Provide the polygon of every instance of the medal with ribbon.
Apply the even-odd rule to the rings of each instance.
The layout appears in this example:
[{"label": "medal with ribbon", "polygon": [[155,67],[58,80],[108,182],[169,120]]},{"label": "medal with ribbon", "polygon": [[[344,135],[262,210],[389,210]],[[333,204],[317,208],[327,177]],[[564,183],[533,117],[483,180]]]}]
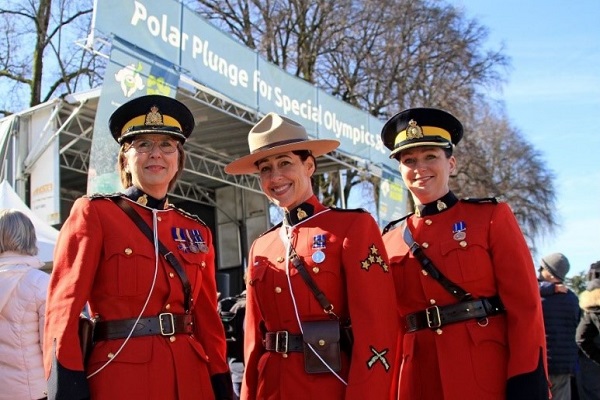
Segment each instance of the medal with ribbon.
[{"label": "medal with ribbon", "polygon": [[195,229],[194,229],[190,231],[191,239],[192,242],[194,247],[196,248],[196,252],[200,251],[203,253],[207,253],[209,249],[202,236],[199,230]]},{"label": "medal with ribbon", "polygon": [[178,242],[177,248],[184,253],[189,251],[187,240],[185,233],[185,231],[181,228],[176,227],[172,227],[171,230],[173,239],[177,244]]},{"label": "medal with ribbon", "polygon": [[320,234],[313,237],[313,242],[312,247],[315,251],[312,255],[312,259],[315,263],[319,264],[323,262],[326,258],[325,253],[321,250],[325,249],[326,239],[324,234]]},{"label": "medal with ribbon", "polygon": [[460,221],[453,224],[453,236],[454,240],[459,241],[463,241],[466,237],[466,225],[464,221]]}]

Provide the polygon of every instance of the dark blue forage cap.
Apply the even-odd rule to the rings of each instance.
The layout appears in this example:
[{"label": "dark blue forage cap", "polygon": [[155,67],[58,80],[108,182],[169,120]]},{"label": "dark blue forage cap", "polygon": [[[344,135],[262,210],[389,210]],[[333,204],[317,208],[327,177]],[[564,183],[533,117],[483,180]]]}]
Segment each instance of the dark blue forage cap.
[{"label": "dark blue forage cap", "polygon": [[135,98],[125,103],[113,112],[109,120],[109,128],[113,137],[119,144],[132,139],[136,136],[142,134],[162,134],[171,136],[183,143],[191,134],[195,125],[194,118],[190,110],[182,103],[175,99],[160,95],[148,95]]},{"label": "dark blue forage cap", "polygon": [[451,148],[459,142],[463,135],[463,127],[459,120],[449,113],[440,109],[432,108],[411,108],[400,112],[389,119],[382,129],[381,136],[383,142],[386,147],[391,150],[390,158],[397,158],[401,151],[410,148],[422,146],[434,146],[446,148]]}]

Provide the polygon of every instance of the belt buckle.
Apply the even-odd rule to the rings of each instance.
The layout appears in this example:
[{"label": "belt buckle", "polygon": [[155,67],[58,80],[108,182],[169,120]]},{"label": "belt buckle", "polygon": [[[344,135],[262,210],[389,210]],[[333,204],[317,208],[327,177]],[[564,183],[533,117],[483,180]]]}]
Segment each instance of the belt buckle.
[{"label": "belt buckle", "polygon": [[[158,315],[160,331],[161,335],[166,336],[171,336],[175,334],[175,326],[174,315],[171,313],[162,313]],[[165,324],[170,324],[170,331],[166,331],[165,328]]]},{"label": "belt buckle", "polygon": [[440,310],[438,306],[432,306],[425,309],[427,323],[428,327],[433,329],[438,328],[442,325],[440,313]]},{"label": "belt buckle", "polygon": [[276,332],[275,333],[275,351],[278,353],[287,353],[288,349],[289,337],[289,332],[287,331],[278,331]]}]

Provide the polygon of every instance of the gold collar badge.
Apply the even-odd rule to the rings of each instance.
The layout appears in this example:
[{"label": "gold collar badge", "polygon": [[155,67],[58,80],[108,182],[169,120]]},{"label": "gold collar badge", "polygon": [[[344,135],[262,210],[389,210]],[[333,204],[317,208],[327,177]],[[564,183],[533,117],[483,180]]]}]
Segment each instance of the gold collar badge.
[{"label": "gold collar badge", "polygon": [[443,201],[439,200],[438,199],[436,206],[438,211],[442,211],[448,208],[446,204]]},{"label": "gold collar badge", "polygon": [[408,124],[408,126],[406,130],[406,138],[407,140],[412,139],[416,139],[424,137],[422,129],[417,123],[415,120],[411,119]]},{"label": "gold collar badge", "polygon": [[416,205],[415,208],[415,214],[417,217],[421,217],[422,211],[423,206],[421,205]]},{"label": "gold collar badge", "polygon": [[308,216],[306,212],[303,209],[299,208],[297,210],[297,216],[298,220],[302,220]]},{"label": "gold collar badge", "polygon": [[145,125],[164,125],[163,121],[163,117],[161,113],[159,111],[158,107],[154,106],[152,106],[149,113],[146,116]]},{"label": "gold collar badge", "polygon": [[141,196],[135,201],[139,204],[143,206],[146,206],[148,202],[147,195],[145,194]]}]

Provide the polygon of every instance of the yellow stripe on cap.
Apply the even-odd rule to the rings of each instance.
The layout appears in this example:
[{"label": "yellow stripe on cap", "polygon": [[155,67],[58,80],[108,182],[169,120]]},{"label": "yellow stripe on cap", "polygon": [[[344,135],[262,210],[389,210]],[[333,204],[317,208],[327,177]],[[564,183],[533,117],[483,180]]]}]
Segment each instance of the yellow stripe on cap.
[{"label": "yellow stripe on cap", "polygon": [[[452,142],[450,133],[444,129],[438,127],[428,126],[420,126],[424,137],[431,136],[437,136],[442,137],[447,140],[451,143]],[[394,142],[394,146],[395,146],[402,142],[407,140],[407,130],[405,129],[397,134],[396,138]]]},{"label": "yellow stripe on cap", "polygon": [[174,118],[166,115],[162,115],[163,125],[145,124],[147,115],[142,115],[132,119],[125,124],[121,130],[121,134],[125,133],[129,128],[137,126],[166,126],[180,128],[178,129],[182,130],[180,123]]}]

